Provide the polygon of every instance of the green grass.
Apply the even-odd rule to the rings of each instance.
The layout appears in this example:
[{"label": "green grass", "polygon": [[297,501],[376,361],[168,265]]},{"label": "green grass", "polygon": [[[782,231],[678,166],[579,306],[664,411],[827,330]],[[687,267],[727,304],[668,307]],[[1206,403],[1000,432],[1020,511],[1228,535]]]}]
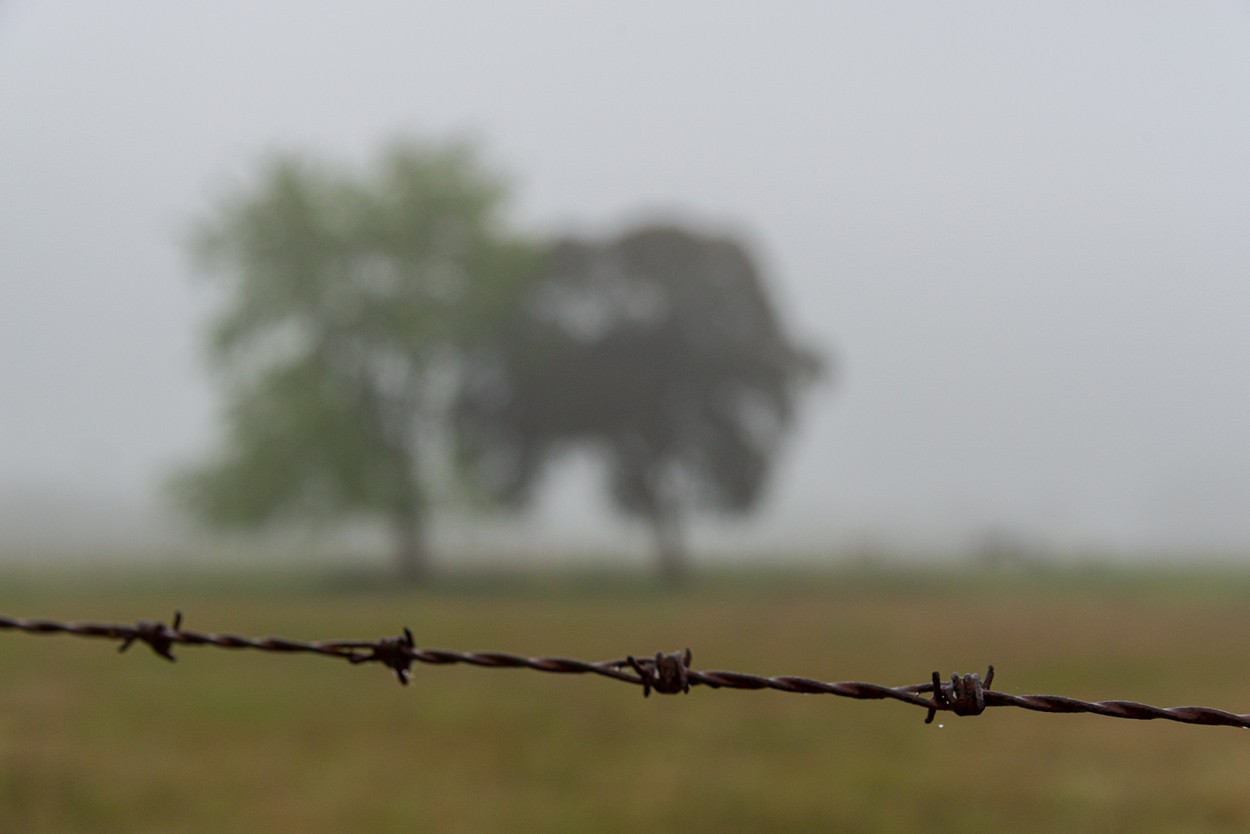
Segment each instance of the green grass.
[{"label": "green grass", "polygon": [[[641,698],[639,690],[600,679],[508,670],[417,666],[411,687],[399,687],[385,670],[322,659],[183,647],[173,665],[138,646],[122,657],[106,642],[0,632],[0,832],[437,831],[927,831],[1242,831],[1250,829],[1250,732],[1003,709],[924,726],[924,711],[902,704],[764,692],[694,690],[687,696]],[[1016,577],[931,572],[830,575],[736,574],[711,575],[684,593],[665,592],[635,578],[543,574],[451,579],[429,591],[409,592],[363,577],[345,585],[331,576],[253,576],[245,585],[217,574],[56,576],[9,571],[0,575],[0,614],[129,622],[184,611],[188,628],[307,639],[381,636],[408,624],[422,645],[602,659],[692,646],[697,667],[898,684],[923,682],[932,670],[968,672],[997,665],[996,689],[1250,710],[1250,575],[1085,571]]]}]

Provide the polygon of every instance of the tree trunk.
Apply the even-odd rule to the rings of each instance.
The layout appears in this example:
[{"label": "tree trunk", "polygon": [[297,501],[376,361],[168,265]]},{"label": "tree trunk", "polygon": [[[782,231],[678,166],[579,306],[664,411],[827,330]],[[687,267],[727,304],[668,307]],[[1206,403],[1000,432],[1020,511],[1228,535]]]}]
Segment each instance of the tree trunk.
[{"label": "tree trunk", "polygon": [[687,578],[688,566],[680,515],[677,511],[657,506],[650,515],[656,549],[659,574],[663,581],[673,584],[683,584]]},{"label": "tree trunk", "polygon": [[392,518],[396,563],[401,580],[410,584],[422,584],[428,580],[430,567],[430,556],[424,520],[421,513],[414,508],[408,507],[397,511]]}]

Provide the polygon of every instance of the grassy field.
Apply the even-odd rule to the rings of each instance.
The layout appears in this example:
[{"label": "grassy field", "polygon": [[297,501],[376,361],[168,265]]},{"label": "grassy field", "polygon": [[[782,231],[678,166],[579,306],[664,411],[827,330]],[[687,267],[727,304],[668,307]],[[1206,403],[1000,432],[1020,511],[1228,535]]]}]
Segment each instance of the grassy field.
[{"label": "grassy field", "polygon": [[[329,659],[183,648],[172,665],[139,646],[121,657],[105,642],[4,633],[0,633],[0,833],[25,832],[653,831],[906,831],[1229,832],[1250,830],[1250,734],[1241,730],[1000,709],[925,726],[923,710],[903,704],[777,693],[694,690],[686,696],[642,698],[638,689],[595,678],[544,675],[528,671],[418,666],[412,686],[400,687],[381,667],[355,667]],[[1250,575],[1083,572],[980,578],[963,574],[742,575],[706,578],[683,593],[664,592],[636,579],[622,584],[556,577],[450,581],[422,593],[360,583],[349,589],[323,578],[259,578],[242,585],[221,577],[58,576],[0,572],[0,614],[130,622],[184,610],[188,628],[311,639],[389,635],[408,624],[421,645],[601,659],[692,646],[697,667],[897,684],[924,682],[932,670],[969,672],[994,662],[1002,691],[1140,700],[1164,706],[1198,704],[1250,712]]]}]

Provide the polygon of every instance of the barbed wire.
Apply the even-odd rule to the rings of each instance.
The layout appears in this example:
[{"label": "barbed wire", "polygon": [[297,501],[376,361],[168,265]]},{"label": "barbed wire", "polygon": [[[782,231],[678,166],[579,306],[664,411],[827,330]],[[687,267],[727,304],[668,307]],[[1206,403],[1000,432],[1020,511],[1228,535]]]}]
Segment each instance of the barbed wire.
[{"label": "barbed wire", "polygon": [[1088,701],[1057,695],[1015,695],[991,689],[995,667],[989,666],[983,680],[979,674],[953,674],[947,682],[935,671],[927,683],[892,687],[860,681],[827,682],[799,676],[766,676],[730,671],[693,669],[691,650],[595,662],[559,657],[530,657],[504,652],[470,652],[418,647],[410,630],[405,628],[400,636],[366,640],[299,641],[280,637],[251,638],[227,633],[205,633],[182,628],[182,615],[178,611],[170,623],[142,619],[132,625],[60,621],[0,616],[0,629],[36,635],[60,634],[117,641],[122,653],[138,642],[147,645],[156,655],[174,662],[173,647],[182,645],[291,654],[303,653],[343,659],[352,664],[376,663],[389,668],[401,684],[409,684],[413,663],[436,665],[464,664],[492,668],[522,668],[557,674],[591,674],[642,687],[644,697],[653,691],[663,694],[688,693],[693,686],[751,690],[767,689],[798,694],[825,694],[861,700],[893,700],[927,709],[926,725],[941,711],[961,716],[976,716],[991,707],[1015,707],[1043,713],[1083,713],[1135,720],[1158,719],[1190,724],[1250,728],[1250,714],[1238,714],[1210,707],[1190,706],[1164,708],[1126,700]]}]

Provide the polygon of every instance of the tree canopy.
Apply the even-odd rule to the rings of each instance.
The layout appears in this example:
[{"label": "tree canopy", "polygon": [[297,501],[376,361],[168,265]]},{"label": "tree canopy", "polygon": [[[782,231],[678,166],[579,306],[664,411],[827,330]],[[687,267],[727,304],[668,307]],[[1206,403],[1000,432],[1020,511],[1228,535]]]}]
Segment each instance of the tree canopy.
[{"label": "tree canopy", "polygon": [[693,510],[743,513],[757,506],[781,440],[793,424],[798,394],[821,372],[820,358],[788,337],[747,248],[737,240],[672,226],[645,226],[608,242],[570,238],[537,245],[508,232],[501,212],[506,189],[465,144],[394,144],[363,172],[291,155],[273,157],[252,184],[227,195],[195,228],[193,254],[223,292],[224,302],[211,323],[209,353],[225,398],[225,443],[219,452],[178,475],[174,484],[187,505],[212,524],[252,527],[298,518],[329,522],[357,516],[385,520],[392,530],[398,567],[412,579],[428,571],[427,523],[433,477],[462,474],[508,504],[523,505],[550,464],[567,448],[592,447],[606,463],[607,481],[616,505],[652,525],[663,571],[677,577],[684,568],[683,524]]},{"label": "tree canopy", "polygon": [[368,172],[359,173],[296,156],[276,156],[264,167],[256,184],[229,195],[196,228],[193,248],[198,261],[223,288],[227,301],[212,322],[210,356],[226,397],[226,444],[218,455],[176,477],[176,486],[187,504],[210,523],[256,527],[286,517],[326,519],[357,515],[385,518],[393,530],[399,568],[412,578],[427,571],[426,519],[429,487],[423,476],[460,370],[461,354],[499,326],[519,295],[523,277],[533,270],[534,248],[506,232],[500,210],[505,194],[500,178],[480,164],[470,146],[407,143],[391,146]]},{"label": "tree canopy", "polygon": [[548,463],[571,446],[591,446],[605,459],[612,495],[619,508],[646,520],[653,528],[662,571],[676,577],[684,571],[682,523],[689,510],[705,508],[740,514],[757,505],[780,441],[794,420],[797,394],[822,371],[819,356],[788,338],[746,247],[731,238],[703,235],[673,226],[653,226],[632,231],[607,243],[566,238],[550,246],[540,279],[531,282],[509,320],[473,354],[477,363],[456,404],[456,418],[463,454],[483,479],[504,499],[521,504],[531,493]]}]

